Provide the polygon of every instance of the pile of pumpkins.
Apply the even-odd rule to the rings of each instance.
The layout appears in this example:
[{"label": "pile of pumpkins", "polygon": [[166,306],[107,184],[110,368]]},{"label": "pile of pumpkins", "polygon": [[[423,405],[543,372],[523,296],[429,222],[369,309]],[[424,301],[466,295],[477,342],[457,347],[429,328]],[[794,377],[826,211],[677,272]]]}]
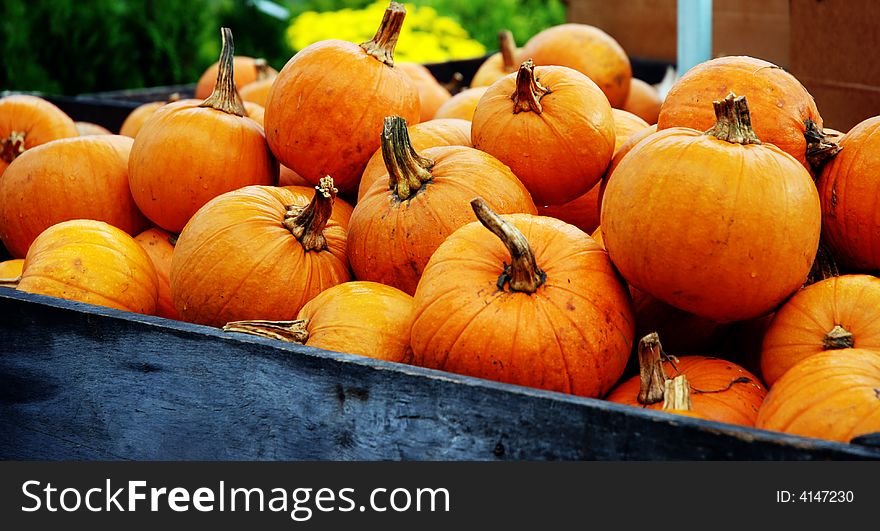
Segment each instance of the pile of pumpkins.
[{"label": "pile of pumpkins", "polygon": [[629,59],[614,39],[591,25],[567,24],[545,30],[517,49],[508,31],[500,33],[500,51],[483,63],[470,88],[453,95],[422,66],[394,63],[394,48],[405,17],[404,7],[392,1],[373,40],[360,44],[330,40],[306,47],[277,72],[260,61],[233,54],[232,34],[224,28],[222,57],[199,81],[195,99],[150,103],[132,112],[119,135],[80,136],[73,121],[44,99],[19,95],[0,99],[0,238],[16,260],[0,265],[4,284],[16,289],[409,364],[718,421],[842,441],[880,430],[880,280],[868,273],[880,269],[880,117],[870,118],[843,135],[826,129],[811,95],[789,72],[750,56],[713,59],[686,72],[662,101],[651,86],[632,78]]}]

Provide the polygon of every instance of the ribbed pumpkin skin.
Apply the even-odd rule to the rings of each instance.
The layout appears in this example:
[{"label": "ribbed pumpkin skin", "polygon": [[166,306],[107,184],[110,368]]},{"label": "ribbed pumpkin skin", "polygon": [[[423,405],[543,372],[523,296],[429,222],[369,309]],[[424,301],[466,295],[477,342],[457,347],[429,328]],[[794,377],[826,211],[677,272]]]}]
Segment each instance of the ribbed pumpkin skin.
[{"label": "ribbed pumpkin skin", "polygon": [[95,135],[58,140],[27,151],[17,158],[0,179],[0,236],[10,253],[16,257],[24,257],[35,238],[46,229],[59,222],[75,219],[94,219],[106,222],[130,234],[137,234],[150,224],[136,206],[128,185],[128,165],[132,142],[130,138],[117,135]]},{"label": "ribbed pumpkin skin", "polygon": [[154,314],[158,295],[158,282],[156,272],[150,258],[132,237],[118,229],[100,221],[88,220],[71,220],[54,225],[46,230],[36,239],[28,252],[18,290],[146,314]]},{"label": "ribbed pumpkin skin", "polygon": [[704,131],[712,127],[715,123],[712,101],[723,99],[730,91],[747,98],[752,117],[751,125],[762,142],[774,144],[797,159],[803,166],[808,167],[806,157],[805,120],[812,119],[818,126],[822,127],[822,120],[812,97],[796,78],[784,70],[766,61],[750,57],[735,56],[716,58],[693,67],[673,86],[662,104],[657,124],[659,130],[675,127],[686,127]]},{"label": "ribbed pumpkin skin", "polygon": [[554,66],[534,67],[534,73],[540,84],[551,91],[539,99],[543,112],[525,111],[515,114],[512,96],[517,90],[517,74],[512,74],[498,81],[490,87],[477,106],[472,125],[472,142],[474,147],[491,154],[507,165],[529,190],[537,205],[556,205],[568,202],[588,192],[600,179],[610,161],[614,151],[615,140],[613,116],[606,97],[592,81],[582,74],[569,68]]},{"label": "ribbed pumpkin skin", "polygon": [[[14,132],[25,133],[24,148],[27,150],[57,139],[76,137],[79,133],[73,120],[66,114],[53,104],[39,97],[27,95],[12,95],[0,98],[0,139],[8,139]],[[4,173],[10,163],[0,156],[0,176]]]},{"label": "ribbed pumpkin skin", "polygon": [[629,355],[633,336],[633,316],[628,292],[616,275],[607,255],[592,239],[577,228],[551,218],[517,214],[503,217],[523,233],[534,252],[537,265],[546,272],[546,282],[532,294],[498,290],[496,284],[505,264],[510,262],[510,255],[499,239],[477,222],[468,224],[451,235],[433,255],[425,270],[415,295],[413,324],[411,341],[416,365],[505,382],[592,397],[600,396],[609,390],[621,375]]},{"label": "ribbed pumpkin skin", "polygon": [[272,151],[281,162],[315,185],[323,175],[331,175],[341,194],[355,189],[369,159],[379,147],[384,117],[397,114],[411,123],[419,122],[420,106],[418,91],[406,74],[377,60],[354,43],[331,40],[313,44],[298,52],[282,69],[269,93],[266,105],[265,124],[266,136]]},{"label": "ribbed pumpkin skin", "polygon": [[333,351],[351,353],[394,362],[408,363],[413,358],[409,344],[413,300],[411,296],[395,288],[374,282],[353,281],[343,283],[323,291],[305,305],[299,313],[296,319],[309,319],[307,327],[309,337],[305,345]]},{"label": "ribbed pumpkin skin", "polygon": [[828,351],[808,357],[791,367],[773,386],[760,410],[756,424],[757,428],[784,432],[797,435],[847,442],[856,436],[880,431],[880,411],[878,393],[880,386],[880,352],[861,349],[846,349],[837,351]]},{"label": "ribbed pumpkin skin", "polygon": [[273,185],[277,180],[279,167],[267,146],[262,128],[252,119],[233,115],[212,108],[200,107],[201,102],[194,100],[184,100],[163,106],[146,122],[138,134],[131,151],[129,174],[131,192],[140,209],[157,226],[174,233],[179,233],[197,210],[216,196],[249,185]]},{"label": "ribbed pumpkin skin", "polygon": [[[447,146],[465,146],[470,147],[471,122],[460,119],[437,119],[412,125],[407,128],[413,148],[419,152],[429,148]],[[383,178],[387,180],[388,175],[381,149],[378,149],[370,159],[360,181],[358,192],[359,201],[376,180]]]},{"label": "ribbed pumpkin skin", "polygon": [[803,358],[825,351],[823,339],[836,326],[841,326],[853,335],[854,348],[880,351],[880,279],[866,275],[846,275],[827,279],[811,285],[795,294],[775,315],[764,338],[761,356],[762,373],[766,383],[771,386],[788,370]]},{"label": "ribbed pumpkin skin", "polygon": [[492,156],[462,145],[424,149],[420,154],[434,160],[433,179],[409,199],[402,201],[388,187],[389,176],[377,179],[357,205],[352,215],[349,236],[349,258],[356,277],[393,286],[409,294],[414,293],[425,265],[442,242],[458,228],[476,219],[469,203],[474,197],[483,197],[497,213],[524,213],[535,214],[536,210],[527,190],[508,168]]},{"label": "ribbed pumpkin skin", "polygon": [[120,135],[135,138],[146,120],[150,118],[157,110],[167,104],[167,102],[161,101],[156,101],[143,104],[136,108],[127,116],[120,129]]},{"label": "ribbed pumpkin skin", "polygon": [[[664,362],[664,368],[668,377],[672,378],[680,373],[685,375],[691,386],[692,411],[709,420],[754,427],[759,410],[767,392],[757,377],[732,362],[716,358],[701,356],[680,356],[675,364],[677,371],[670,362]],[[607,400],[636,407],[662,410],[662,402],[645,406],[638,402],[640,378],[636,376],[622,383],[608,395]],[[729,384],[738,378],[748,378],[748,382]]]},{"label": "ribbed pumpkin skin", "polygon": [[489,87],[475,87],[466,89],[453,96],[439,107],[434,115],[434,119],[460,119],[469,121],[473,120],[475,110],[480,100],[486,92]]},{"label": "ribbed pumpkin skin", "polygon": [[[233,65],[235,86],[239,90],[256,81],[258,74],[258,70],[256,64],[256,59],[246,56],[235,56]],[[211,95],[216,83],[219,67],[219,63],[215,62],[203,73],[196,86],[195,97],[198,99],[204,99]],[[268,66],[267,75],[272,76],[278,72]]]},{"label": "ribbed pumpkin skin", "polygon": [[605,244],[613,261],[629,284],[679,309],[721,322],[750,319],[768,313],[804,283],[818,248],[821,216],[816,190],[810,175],[796,160],[770,144],[736,145],[684,127],[656,132],[635,146],[622,160],[607,183],[600,216]]},{"label": "ribbed pumpkin skin", "polygon": [[170,290],[170,272],[174,246],[171,242],[174,235],[157,228],[151,228],[137,235],[134,239],[144,250],[150,258],[157,274],[158,286],[158,296],[155,314],[165,318],[179,320],[180,317],[172,302]]},{"label": "ribbed pumpkin skin", "polygon": [[[337,197],[334,202],[333,209],[331,217],[347,232],[353,210],[353,207],[345,201]],[[298,197],[297,204],[307,204],[311,199],[315,192],[315,187],[309,186],[290,185],[282,187],[286,190],[294,194]]]},{"label": "ribbed pumpkin skin", "polygon": [[269,92],[274,81],[274,77],[251,82],[240,89],[240,96],[243,101],[255,103],[263,107],[265,107]]},{"label": "ribbed pumpkin skin", "polygon": [[600,29],[589,25],[569,23],[552,27],[537,34],[530,39],[523,48],[523,57],[532,59],[536,65],[557,65],[572,68],[584,74],[596,83],[606,96],[612,107],[621,108],[627,97],[632,76],[632,71],[628,56],[616,40]]},{"label": "ribbed pumpkin skin", "polygon": [[14,279],[20,276],[22,272],[24,263],[24,259],[13,259],[0,262],[0,279]]},{"label": "ribbed pumpkin skin", "polygon": [[346,235],[344,229],[331,217],[324,231],[329,249],[319,252],[305,252],[301,244],[282,224],[287,205],[308,205],[305,197],[283,188],[251,186],[219,196],[200,209],[179,237],[172,260],[171,281],[172,300],[183,320],[213,326],[222,326],[228,322],[252,319],[289,320],[311,299],[325,289],[350,279],[346,254]]},{"label": "ribbed pumpkin skin", "polygon": [[443,103],[449,100],[452,96],[448,90],[440,84],[427,68],[418,63],[396,62],[394,68],[400,68],[412,81],[418,90],[420,102],[420,122],[424,122],[433,119],[437,111]]},{"label": "ribbed pumpkin skin", "polygon": [[880,116],[863,121],[846,134],[840,142],[843,149],[825,166],[817,183],[823,207],[823,236],[840,264],[854,269],[867,271],[880,269],[880,219],[876,214],[878,208],[876,199],[880,191]]},{"label": "ribbed pumpkin skin", "polygon": [[635,77],[631,81],[628,97],[621,108],[639,117],[644,120],[649,124],[655,124],[657,123],[662,102],[656,89],[649,84]]}]

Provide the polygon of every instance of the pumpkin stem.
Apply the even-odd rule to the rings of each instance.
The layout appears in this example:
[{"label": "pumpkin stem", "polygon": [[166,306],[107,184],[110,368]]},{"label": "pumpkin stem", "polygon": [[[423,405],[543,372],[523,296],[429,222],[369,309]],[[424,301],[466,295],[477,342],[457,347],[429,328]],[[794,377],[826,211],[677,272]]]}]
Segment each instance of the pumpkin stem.
[{"label": "pumpkin stem", "polygon": [[692,405],[690,387],[685,375],[683,374],[664,382],[664,396],[662,408],[663,411],[692,411]]},{"label": "pumpkin stem", "polygon": [[501,54],[504,71],[511,72],[516,69],[516,44],[511,31],[507,30],[501,30],[498,34],[499,49]]},{"label": "pumpkin stem", "polygon": [[307,328],[308,322],[307,318],[302,320],[282,321],[249,320],[230,322],[223,326],[222,331],[231,332],[243,333],[276,340],[301,344],[305,344],[309,336]]},{"label": "pumpkin stem", "polygon": [[498,289],[503,291],[504,283],[508,284],[511,292],[534,293],[546,280],[546,273],[536,265],[534,253],[524,235],[513,225],[494,212],[482,198],[476,198],[470,202],[477,218],[482,224],[499,238],[509,251],[511,258],[511,264],[504,264],[503,271],[497,282]]},{"label": "pumpkin stem", "polygon": [[381,141],[381,145],[384,162],[389,175],[389,189],[393,191],[401,201],[408,199],[418,191],[424,183],[429,182],[432,178],[431,170],[435,164],[432,159],[420,156],[412,145],[408,132],[406,120],[398,116],[390,116],[385,118]]},{"label": "pumpkin stem", "polygon": [[665,392],[665,382],[669,379],[666,374],[663,361],[662,347],[657,332],[652,332],[641,339],[638,345],[638,354],[640,377],[640,387],[637,399],[641,405],[650,405],[663,401]]},{"label": "pumpkin stem", "polygon": [[254,60],[254,64],[256,72],[256,76],[255,80],[258,81],[266,79],[272,77],[272,72],[265,58],[257,58]]},{"label": "pumpkin stem", "polygon": [[716,124],[705,133],[725,141],[743,145],[762,143],[751,127],[750,114],[745,95],[738,97],[731,91],[724,99],[713,102],[716,118]]},{"label": "pumpkin stem", "polygon": [[325,176],[319,180],[319,185],[315,187],[316,192],[309,204],[305,207],[290,205],[287,209],[282,223],[301,244],[305,252],[327,250],[327,242],[323,232],[332,213],[333,205],[338,189],[334,187],[333,180],[330,176]]},{"label": "pumpkin stem", "polygon": [[452,76],[451,80],[442,86],[452,95],[456,95],[464,89],[464,78],[463,74],[459,72],[455,72]]},{"label": "pumpkin stem", "polygon": [[22,132],[12,131],[8,138],[0,139],[0,158],[7,163],[10,163],[25,151],[25,139],[26,133]]},{"label": "pumpkin stem", "polygon": [[200,104],[200,107],[207,107],[238,116],[245,117],[249,115],[236,88],[234,78],[234,44],[231,29],[221,27],[222,45],[217,79],[212,94]]},{"label": "pumpkin stem", "polygon": [[180,235],[171,234],[167,239],[168,243],[173,246],[176,246],[179,236]]},{"label": "pumpkin stem", "polygon": [[517,74],[516,85],[516,89],[511,98],[514,102],[513,114],[531,111],[537,114],[541,114],[543,110],[540,101],[545,95],[551,93],[550,89],[545,87],[540,84],[535,76],[534,69],[534,65],[533,60],[529,59],[522,63]]},{"label": "pumpkin stem", "polygon": [[850,348],[854,348],[854,337],[852,333],[840,325],[836,325],[823,337],[823,350],[833,350]]},{"label": "pumpkin stem", "polygon": [[9,288],[16,289],[22,278],[23,277],[20,276],[12,278],[0,278],[0,287],[5,288]]},{"label": "pumpkin stem", "polygon": [[814,175],[818,175],[821,171],[823,166],[840,152],[842,148],[819,126],[811,119],[808,118],[805,122],[805,131],[804,135],[807,143],[805,158],[813,171]]},{"label": "pumpkin stem", "polygon": [[167,103],[173,103],[179,101],[182,97],[181,93],[177,92],[174,92],[168,96]]},{"label": "pumpkin stem", "polygon": [[839,268],[833,255],[822,239],[820,240],[816,256],[804,286],[807,286],[831,278],[840,276]]},{"label": "pumpkin stem", "polygon": [[385,12],[381,23],[374,37],[369,41],[360,44],[360,46],[365,52],[387,65],[393,67],[394,63],[393,53],[398,40],[406,13],[405,7],[400,3],[392,1]]}]

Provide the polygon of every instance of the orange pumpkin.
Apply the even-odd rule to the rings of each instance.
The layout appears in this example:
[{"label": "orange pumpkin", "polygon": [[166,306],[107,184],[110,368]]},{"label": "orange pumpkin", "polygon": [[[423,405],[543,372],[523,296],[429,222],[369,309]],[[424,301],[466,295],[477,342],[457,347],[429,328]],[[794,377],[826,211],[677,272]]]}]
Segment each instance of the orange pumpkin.
[{"label": "orange pumpkin", "polygon": [[794,365],[774,384],[759,412],[755,427],[798,435],[847,442],[857,436],[880,431],[880,355],[877,351],[861,349],[846,349],[837,351],[827,351],[807,357]]},{"label": "orange pumpkin", "polygon": [[444,86],[439,83],[430,71],[423,65],[416,63],[398,62],[395,66],[400,68],[411,80],[415,85],[419,93],[420,103],[420,123],[433,119],[438,109],[453,96],[450,93]]},{"label": "orange pumpkin", "polygon": [[415,295],[411,341],[416,365],[505,382],[592,397],[603,395],[621,377],[630,351],[634,320],[629,295],[604,251],[592,239],[577,228],[549,217],[515,214],[502,217],[491,211],[482,199],[474,199],[472,205],[480,222],[467,224],[448,237],[429,260]]},{"label": "orange pumpkin", "polygon": [[767,393],[758,378],[734,363],[716,358],[700,356],[684,356],[676,358],[665,355],[656,332],[641,338],[638,346],[639,366],[640,374],[621,383],[608,395],[607,401],[657,410],[662,408],[666,386],[670,376],[685,375],[690,385],[692,405],[692,411],[709,420],[749,426],[754,426],[758,411]]},{"label": "orange pumpkin", "polygon": [[79,133],[73,120],[53,104],[41,98],[28,95],[13,95],[0,98],[0,175],[3,175],[7,167],[19,156],[27,150],[54,140],[78,136]]},{"label": "orange pumpkin", "polygon": [[228,28],[222,28],[223,48],[217,90],[202,104],[190,99],[163,106],[146,122],[136,138],[131,152],[129,177],[132,194],[140,209],[153,223],[166,230],[179,233],[196,211],[213,198],[228,191],[255,184],[274,185],[280,168],[267,147],[262,127],[249,117],[234,87],[232,75],[233,36]]},{"label": "orange pumpkin", "polygon": [[159,109],[168,104],[180,101],[180,94],[174,93],[169,97],[167,101],[158,101],[145,103],[137,107],[127,116],[120,129],[120,135],[135,138],[145,122]]},{"label": "orange pumpkin", "polygon": [[[421,151],[432,147],[451,146],[470,146],[470,121],[458,119],[436,119],[408,126],[408,133],[411,144],[416,151]],[[375,181],[380,179],[387,180],[388,172],[384,160],[381,147],[370,159],[360,181],[358,192],[358,200],[360,200]]]},{"label": "orange pumpkin", "polygon": [[880,351],[880,279],[866,275],[846,275],[821,281],[809,286],[795,294],[776,314],[764,338],[761,359],[762,373],[767,384],[771,386],[793,366],[802,359],[822,352],[850,348],[857,348]]},{"label": "orange pumpkin", "polygon": [[720,322],[750,319],[770,312],[805,282],[818,248],[821,217],[816,189],[808,172],[795,159],[772,144],[762,144],[749,126],[749,113],[745,98],[731,95],[715,104],[718,120],[716,127],[705,133],[680,127],[657,132],[640,142],[619,162],[607,184],[600,217],[606,247],[614,263],[629,284],[676,308]]},{"label": "orange pumpkin", "polygon": [[657,125],[653,125],[635,132],[630,136],[621,144],[619,143],[620,139],[618,137],[616,143],[617,148],[611,162],[608,167],[599,185],[599,191],[597,199],[597,212],[600,213],[602,202],[607,184],[613,173],[624,157],[628,155],[631,150],[643,140],[649,136],[657,132]]},{"label": "orange pumpkin", "polygon": [[877,207],[875,199],[880,192],[880,181],[877,177],[880,170],[880,115],[863,121],[848,132],[840,143],[842,150],[823,170],[817,184],[822,202],[823,220],[823,238],[840,264],[851,269],[866,271],[880,269],[880,219],[876,215]]},{"label": "orange pumpkin", "polygon": [[650,124],[638,116],[628,111],[617,109],[612,109],[612,115],[615,133],[615,143],[614,152],[615,154],[630,137],[641,130],[649,128]]},{"label": "orange pumpkin", "polygon": [[635,77],[631,81],[629,93],[621,108],[639,117],[649,124],[656,124],[658,120],[662,102],[656,89],[649,84]]},{"label": "orange pumpkin", "polygon": [[245,103],[250,102],[255,103],[263,107],[265,107],[268,94],[275,79],[275,76],[255,81],[244,86],[239,90],[241,98]]},{"label": "orange pumpkin", "polygon": [[[265,59],[245,56],[237,56],[233,57],[234,65],[234,82],[236,89],[240,90],[250,84],[261,80],[273,78],[279,73],[267,64]],[[214,92],[222,60],[211,65],[202,75],[197,84],[195,92],[195,99],[206,99]]]},{"label": "orange pumpkin", "polygon": [[382,148],[387,171],[384,178],[377,179],[356,205],[351,220],[348,252],[354,274],[358,279],[375,281],[390,285],[410,294],[414,293],[423,269],[433,253],[451,232],[475,219],[468,202],[477,195],[487,197],[493,207],[505,213],[525,212],[535,214],[536,210],[526,189],[509,169],[492,156],[469,147],[457,146],[430,148],[417,153],[410,142],[405,121],[399,117],[388,117],[382,137]]},{"label": "orange pumpkin", "polygon": [[103,135],[107,135],[112,134],[109,130],[104,127],[94,123],[77,121],[75,124],[80,136]]},{"label": "orange pumpkin", "polygon": [[27,254],[18,290],[93,304],[139,313],[152,314],[156,308],[158,293],[157,274],[149,257],[133,238],[124,232],[102,221],[88,220],[70,220],[49,227],[35,239]]},{"label": "orange pumpkin", "polygon": [[508,30],[503,30],[498,33],[499,51],[492,55],[484,61],[474,75],[470,85],[472,87],[490,86],[496,81],[512,73],[516,72],[522,61],[521,49],[517,48],[512,33]]},{"label": "orange pumpkin", "polygon": [[453,96],[439,107],[434,116],[435,119],[459,119],[472,121],[474,116],[475,110],[481,98],[487,91],[488,87],[476,87],[463,90]]},{"label": "orange pumpkin", "polygon": [[247,319],[284,320],[296,315],[303,305],[323,290],[350,279],[346,249],[346,232],[331,214],[336,191],[329,176],[322,183],[310,202],[304,202],[302,195],[285,188],[250,186],[218,196],[199,210],[180,235],[172,258],[171,289],[173,302],[183,320],[214,326]]},{"label": "orange pumpkin", "polygon": [[[722,99],[731,92],[747,97],[754,120],[754,131],[763,142],[773,144],[794,157],[810,170],[809,158],[815,164],[835,153],[836,146],[826,143],[821,129],[823,123],[812,97],[796,78],[783,69],[769,62],[754,58],[733,56],[717,58],[693,67],[673,86],[662,104],[658,120],[658,130],[674,127],[686,127],[704,131],[712,127],[715,122],[710,103],[714,100]],[[816,137],[808,141],[808,136]]]},{"label": "orange pumpkin", "polygon": [[474,147],[491,154],[509,166],[529,190],[537,205],[562,205],[584,194],[597,184],[613,156],[615,142],[613,117],[607,100],[595,83],[582,74],[569,68],[554,66],[534,67],[531,61],[525,61],[516,75],[512,74],[490,86],[477,108],[472,127],[472,142]]},{"label": "orange pumpkin", "polygon": [[522,56],[532,59],[536,65],[558,65],[575,69],[589,77],[603,92],[612,107],[619,108],[624,104],[629,93],[632,74],[629,58],[616,40],[600,29],[589,25],[569,23],[552,27],[533,36],[523,48]]},{"label": "orange pumpkin", "polygon": [[298,52],[283,68],[270,91],[266,106],[265,127],[268,142],[273,152],[281,162],[314,184],[325,175],[331,175],[339,190],[345,193],[356,190],[369,158],[379,148],[383,119],[390,114],[402,115],[410,124],[419,122],[420,106],[418,91],[407,75],[394,65],[393,53],[406,12],[402,5],[392,1],[374,38],[360,45],[338,40],[326,40],[311,45]]},{"label": "orange pumpkin", "polygon": [[5,281],[15,281],[17,284],[17,278],[21,276],[25,259],[12,259],[1,262],[0,263],[0,282]]},{"label": "orange pumpkin", "polygon": [[262,127],[264,124],[264,119],[265,109],[260,105],[256,103],[248,101],[244,101],[243,104],[247,113],[247,116],[258,123]]},{"label": "orange pumpkin", "polygon": [[134,237],[134,239],[144,250],[150,258],[157,274],[158,288],[158,296],[155,315],[179,321],[180,317],[171,300],[170,287],[170,271],[176,236],[157,228],[151,228]]},{"label": "orange pumpkin", "polygon": [[24,257],[34,239],[53,224],[73,219],[94,219],[104,221],[130,234],[136,234],[148,226],[148,222],[135,205],[128,183],[129,154],[133,145],[131,138],[115,135],[97,135],[57,140],[28,150],[11,164],[0,180],[0,236],[10,253],[16,257]]},{"label": "orange pumpkin", "polygon": [[278,184],[280,186],[299,186],[310,187],[311,185],[301,176],[286,166],[280,165],[280,170]]}]

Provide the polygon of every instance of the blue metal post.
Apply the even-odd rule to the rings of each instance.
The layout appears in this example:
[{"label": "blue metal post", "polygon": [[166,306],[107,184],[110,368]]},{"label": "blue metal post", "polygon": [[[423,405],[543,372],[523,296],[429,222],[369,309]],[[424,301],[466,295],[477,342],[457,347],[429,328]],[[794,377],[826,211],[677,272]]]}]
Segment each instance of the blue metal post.
[{"label": "blue metal post", "polygon": [[683,75],[690,68],[712,58],[712,0],[678,0],[677,5],[677,68],[679,75]]}]

